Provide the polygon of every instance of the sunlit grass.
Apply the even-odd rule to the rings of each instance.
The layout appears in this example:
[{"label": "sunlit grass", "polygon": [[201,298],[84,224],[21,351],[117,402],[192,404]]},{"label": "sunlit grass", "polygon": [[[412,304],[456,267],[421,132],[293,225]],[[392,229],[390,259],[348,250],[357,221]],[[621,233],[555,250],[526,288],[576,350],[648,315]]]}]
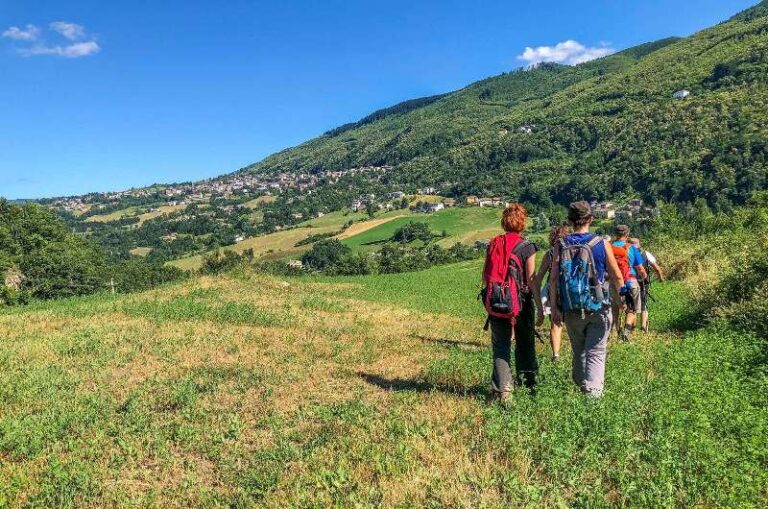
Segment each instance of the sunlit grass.
[{"label": "sunlit grass", "polygon": [[628,345],[611,342],[606,397],[597,402],[584,401],[569,381],[567,343],[561,364],[551,363],[546,346],[540,345],[541,381],[536,396],[516,392],[510,409],[486,404],[490,359],[481,306],[475,300],[480,264],[469,262],[418,273],[356,278],[283,280],[242,271],[220,278],[201,278],[140,294],[80,298],[0,312],[0,506],[72,507],[137,506],[221,507],[372,506],[401,507],[684,506],[759,507],[765,500],[766,380],[734,369],[753,347],[748,338],[717,328],[684,333],[675,329],[675,318],[687,301],[684,285],[667,284],[656,287],[655,333]]}]

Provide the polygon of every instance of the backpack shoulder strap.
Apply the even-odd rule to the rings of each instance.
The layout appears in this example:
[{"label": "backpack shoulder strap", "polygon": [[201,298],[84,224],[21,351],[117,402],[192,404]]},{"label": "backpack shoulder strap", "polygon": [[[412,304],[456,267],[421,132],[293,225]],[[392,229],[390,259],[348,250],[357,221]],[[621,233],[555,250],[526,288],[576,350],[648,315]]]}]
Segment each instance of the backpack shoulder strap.
[{"label": "backpack shoulder strap", "polygon": [[604,242],[605,238],[597,235],[595,235],[586,245],[591,248],[597,247],[600,243]]},{"label": "backpack shoulder strap", "polygon": [[512,253],[518,255],[519,257],[519,253],[525,248],[533,244],[532,243],[532,242],[526,239],[521,239],[521,240],[514,248],[512,252]]}]

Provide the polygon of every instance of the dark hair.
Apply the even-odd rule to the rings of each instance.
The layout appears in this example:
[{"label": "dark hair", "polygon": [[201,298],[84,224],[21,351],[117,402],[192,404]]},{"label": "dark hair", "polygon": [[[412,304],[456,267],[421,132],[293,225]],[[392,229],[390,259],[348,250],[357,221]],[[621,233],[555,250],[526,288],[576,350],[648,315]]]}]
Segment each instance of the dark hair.
[{"label": "dark hair", "polygon": [[507,206],[502,215],[501,224],[502,228],[507,232],[521,233],[525,229],[527,217],[528,217],[527,212],[524,206],[518,203],[512,203]]},{"label": "dark hair", "polygon": [[564,225],[556,227],[550,232],[549,236],[549,240],[550,246],[554,246],[560,239],[564,237],[571,232],[571,228]]},{"label": "dark hair", "polygon": [[592,222],[594,218],[592,215],[588,215],[588,216],[576,219],[572,218],[569,218],[568,222],[575,228],[579,228]]}]

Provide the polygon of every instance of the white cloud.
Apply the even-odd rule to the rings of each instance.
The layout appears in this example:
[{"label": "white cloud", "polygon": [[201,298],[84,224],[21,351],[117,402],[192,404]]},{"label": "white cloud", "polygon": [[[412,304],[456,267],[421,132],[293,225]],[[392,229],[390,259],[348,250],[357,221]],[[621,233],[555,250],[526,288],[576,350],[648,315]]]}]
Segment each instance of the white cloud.
[{"label": "white cloud", "polygon": [[2,37],[18,41],[32,41],[36,40],[40,32],[40,29],[34,25],[29,24],[23,29],[16,26],[12,26],[2,32]]},{"label": "white cloud", "polygon": [[18,50],[21,55],[26,56],[42,56],[49,55],[58,56],[66,58],[76,58],[93,55],[99,52],[101,48],[95,41],[89,41],[63,46],[44,46],[40,45],[27,48],[23,48]]},{"label": "white cloud", "polygon": [[[26,57],[39,56],[56,56],[64,58],[77,58],[97,54],[101,49],[100,45],[88,34],[83,26],[75,23],[60,21],[56,21],[49,24],[49,30],[45,33],[53,37],[53,43],[44,37],[40,37],[42,31],[34,25],[27,25],[25,30],[18,27],[10,27],[2,33],[3,37],[22,43],[14,49],[18,54]],[[60,41],[57,45],[55,39]]]},{"label": "white cloud", "polygon": [[77,40],[85,37],[85,30],[83,26],[75,23],[60,21],[50,23],[50,29],[60,34],[70,40]]},{"label": "white cloud", "polygon": [[616,51],[606,45],[595,47],[587,47],[577,41],[571,40],[558,43],[554,46],[526,47],[525,51],[520,55],[518,55],[518,59],[533,65],[543,62],[554,62],[569,65],[576,65],[612,54]]}]

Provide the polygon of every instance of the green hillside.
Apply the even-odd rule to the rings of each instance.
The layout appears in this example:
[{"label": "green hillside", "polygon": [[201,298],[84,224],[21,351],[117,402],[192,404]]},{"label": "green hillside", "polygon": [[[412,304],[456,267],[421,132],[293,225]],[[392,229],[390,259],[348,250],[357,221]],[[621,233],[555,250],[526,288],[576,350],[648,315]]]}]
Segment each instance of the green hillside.
[{"label": "green hillside", "polygon": [[[601,198],[623,193],[640,194],[649,200],[690,201],[699,196],[720,207],[745,200],[753,190],[766,188],[766,113],[768,106],[768,10],[766,2],[726,22],[683,39],[672,38],[642,46],[575,67],[546,64],[532,70],[521,70],[480,81],[452,94],[342,129],[270,157],[247,170],[252,172],[311,171],[369,165],[395,165],[386,180],[389,186],[438,185],[443,193],[457,195],[494,193],[535,203],[564,202],[576,198]],[[673,99],[672,94],[684,88],[693,94],[684,102]],[[532,133],[520,132],[520,127],[532,127]]]}]

